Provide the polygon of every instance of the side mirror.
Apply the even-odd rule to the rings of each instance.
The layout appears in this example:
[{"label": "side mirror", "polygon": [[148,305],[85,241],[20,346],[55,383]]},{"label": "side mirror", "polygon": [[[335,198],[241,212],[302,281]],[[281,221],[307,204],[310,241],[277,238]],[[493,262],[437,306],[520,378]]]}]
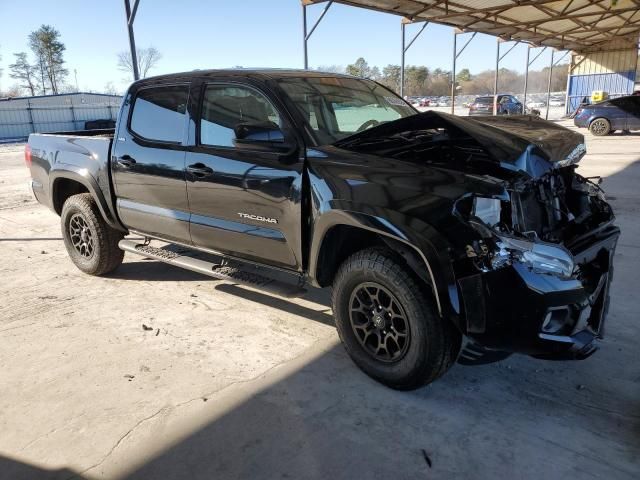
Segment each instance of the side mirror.
[{"label": "side mirror", "polygon": [[235,126],[234,131],[236,142],[241,144],[266,143],[275,143],[284,144],[285,142],[284,134],[280,129],[278,125],[273,122],[266,121],[264,122],[253,122],[241,123]]},{"label": "side mirror", "polygon": [[280,161],[286,164],[294,163],[298,161],[297,153],[298,151],[297,145],[286,141],[284,134],[278,125],[273,122],[267,121],[265,122],[249,122],[237,124],[234,129],[235,139],[234,143],[239,147],[244,148],[249,148],[258,151],[265,151],[278,152]]}]

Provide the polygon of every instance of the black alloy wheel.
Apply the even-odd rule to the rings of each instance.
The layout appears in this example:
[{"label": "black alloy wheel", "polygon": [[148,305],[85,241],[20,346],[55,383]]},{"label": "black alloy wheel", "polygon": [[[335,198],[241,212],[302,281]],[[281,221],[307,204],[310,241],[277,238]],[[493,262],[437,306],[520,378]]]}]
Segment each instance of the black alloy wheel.
[{"label": "black alloy wheel", "polygon": [[72,244],[78,254],[87,259],[90,259],[94,253],[94,240],[93,234],[84,216],[80,213],[76,213],[71,218],[69,222],[69,232]]},{"label": "black alloy wheel", "polygon": [[353,331],[362,347],[375,359],[384,362],[395,362],[404,357],[410,342],[410,330],[405,311],[396,297],[385,287],[375,282],[365,282],[356,287],[351,294],[350,303],[350,320]]}]

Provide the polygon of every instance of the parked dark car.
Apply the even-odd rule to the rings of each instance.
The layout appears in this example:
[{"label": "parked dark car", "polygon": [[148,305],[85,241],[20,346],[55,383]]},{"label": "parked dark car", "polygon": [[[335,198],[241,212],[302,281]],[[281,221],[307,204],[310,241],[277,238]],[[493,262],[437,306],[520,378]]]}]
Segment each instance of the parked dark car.
[{"label": "parked dark car", "polygon": [[[62,237],[71,260],[83,273],[105,275],[120,266],[125,251],[222,279],[243,283],[288,297],[304,293],[303,286],[332,287],[332,308],[338,332],[351,358],[368,375],[393,388],[410,389],[436,380],[457,360],[464,336],[472,342],[474,359],[498,352],[518,352],[549,359],[584,359],[596,350],[607,312],[613,253],[619,234],[612,211],[599,186],[576,173],[576,165],[585,152],[583,135],[533,117],[486,117],[481,121],[433,112],[420,113],[382,85],[354,77],[305,71],[215,70],[168,75],[136,81],[127,91],[114,132],[30,135],[25,154],[35,198],[61,216]],[[151,246],[154,240],[168,242],[169,246]]]},{"label": "parked dark car", "polygon": [[[523,104],[516,99],[513,95],[505,94],[497,96],[497,115],[517,115],[524,113]],[[482,115],[492,115],[493,113],[494,96],[482,96],[476,98],[473,103],[469,107],[469,116]]]},{"label": "parked dark car", "polygon": [[588,128],[592,134],[599,136],[607,135],[617,130],[627,131],[636,130],[640,130],[640,96],[634,95],[612,99],[589,105],[581,105],[576,111],[574,118],[574,124],[579,127],[584,128]]}]

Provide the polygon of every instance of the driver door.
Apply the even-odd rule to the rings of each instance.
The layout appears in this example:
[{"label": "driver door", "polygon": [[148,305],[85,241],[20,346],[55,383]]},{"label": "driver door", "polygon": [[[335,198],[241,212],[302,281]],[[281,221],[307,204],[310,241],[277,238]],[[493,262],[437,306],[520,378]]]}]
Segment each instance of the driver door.
[{"label": "driver door", "polygon": [[[195,146],[187,153],[186,164],[187,193],[190,209],[190,235],[194,245],[244,259],[297,271],[302,270],[301,247],[301,207],[302,163],[296,155],[285,157],[282,146],[286,144],[296,145],[296,140],[287,134],[287,121],[274,102],[258,88],[246,84],[221,82],[198,85],[199,115],[195,122],[196,134]],[[238,138],[240,125],[275,124],[285,132],[284,137],[273,142],[246,142]]]}]

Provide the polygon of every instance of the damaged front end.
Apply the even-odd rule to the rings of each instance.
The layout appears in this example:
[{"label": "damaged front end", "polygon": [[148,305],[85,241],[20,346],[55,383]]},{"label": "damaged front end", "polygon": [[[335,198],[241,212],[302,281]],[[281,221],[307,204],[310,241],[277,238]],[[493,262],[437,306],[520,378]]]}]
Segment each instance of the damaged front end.
[{"label": "damaged front end", "polygon": [[[586,152],[583,136],[558,125],[532,116],[467,118],[428,112],[387,123],[343,139],[336,146],[349,150],[464,174],[464,185],[454,184],[465,192],[452,202],[456,222],[450,222],[446,214],[420,211],[450,243],[449,256],[456,284],[449,287],[456,323],[477,344],[484,348],[507,352],[519,352],[550,359],[584,359],[595,351],[597,339],[602,337],[609,299],[609,286],[613,271],[612,259],[620,231],[614,224],[614,215],[597,181],[576,174],[577,163]],[[448,195],[449,188],[437,191],[441,197]]]},{"label": "damaged front end", "polygon": [[598,184],[577,174],[574,164],[549,169],[545,174],[535,178],[520,177],[505,183],[506,194],[498,198],[488,198],[468,194],[456,202],[454,213],[477,233],[478,239],[465,246],[466,261],[458,263],[458,282],[465,309],[468,334],[485,346],[523,352],[544,358],[556,359],[585,358],[596,350],[595,340],[602,337],[609,298],[609,284],[613,273],[612,261],[619,230],[613,223],[614,214]]}]

